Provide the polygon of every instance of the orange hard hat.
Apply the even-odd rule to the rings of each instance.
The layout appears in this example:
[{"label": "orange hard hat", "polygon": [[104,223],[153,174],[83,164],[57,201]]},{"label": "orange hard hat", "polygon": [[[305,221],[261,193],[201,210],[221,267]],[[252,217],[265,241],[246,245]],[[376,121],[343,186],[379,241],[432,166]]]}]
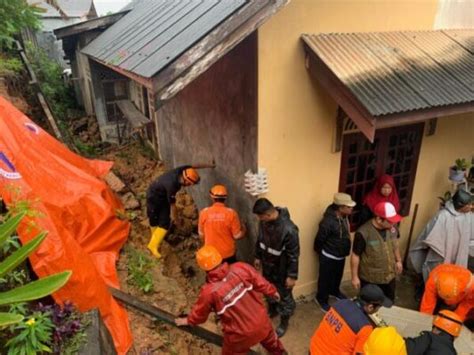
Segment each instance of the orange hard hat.
[{"label": "orange hard hat", "polygon": [[197,263],[201,269],[206,270],[204,271],[209,271],[220,265],[222,261],[222,257],[218,250],[214,247],[210,245],[205,245],[197,251],[196,256]]},{"label": "orange hard hat", "polygon": [[182,171],[184,172],[182,173],[184,180],[193,185],[199,183],[200,179],[200,177],[197,171],[193,168],[188,168]]},{"label": "orange hard hat", "polygon": [[453,305],[457,304],[464,298],[465,294],[465,287],[462,286],[459,279],[456,274],[448,271],[440,271],[437,276],[436,281],[436,285],[438,296],[448,305]]},{"label": "orange hard hat", "polygon": [[210,191],[210,196],[213,198],[227,198],[227,190],[225,186],[223,185],[218,184],[218,185],[213,186]]},{"label": "orange hard hat", "polygon": [[453,312],[448,310],[442,310],[433,318],[433,326],[438,328],[455,337],[459,336],[461,331],[463,322],[460,316]]}]

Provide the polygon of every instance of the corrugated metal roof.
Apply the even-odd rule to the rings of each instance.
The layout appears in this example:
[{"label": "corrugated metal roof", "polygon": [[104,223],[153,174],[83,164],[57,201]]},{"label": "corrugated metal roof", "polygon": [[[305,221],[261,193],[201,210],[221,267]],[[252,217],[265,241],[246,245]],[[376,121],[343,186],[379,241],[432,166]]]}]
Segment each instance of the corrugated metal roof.
[{"label": "corrugated metal roof", "polygon": [[88,15],[91,9],[93,0],[56,0],[57,6],[69,17],[84,17]]},{"label": "corrugated metal roof", "polygon": [[439,31],[394,32],[333,34],[303,35],[303,40],[368,110],[372,116],[377,116],[463,103],[474,102],[474,30],[445,30]]},{"label": "corrugated metal roof", "polygon": [[177,1],[159,0],[144,0],[128,14],[102,34],[85,48],[83,52],[101,61],[149,79],[170,63],[219,24],[249,1],[247,0],[181,0]]}]

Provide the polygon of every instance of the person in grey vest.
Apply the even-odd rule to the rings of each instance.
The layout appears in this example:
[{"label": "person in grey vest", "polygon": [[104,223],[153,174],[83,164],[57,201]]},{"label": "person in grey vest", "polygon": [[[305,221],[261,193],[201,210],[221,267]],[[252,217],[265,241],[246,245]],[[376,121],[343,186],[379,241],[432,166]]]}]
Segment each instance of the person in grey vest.
[{"label": "person in grey vest", "polygon": [[395,300],[395,279],[397,274],[401,274],[403,269],[398,240],[398,232],[394,225],[400,222],[402,218],[396,211],[394,206],[389,202],[380,202],[375,206],[374,211],[375,216],[356,230],[351,257],[351,265],[352,285],[357,289],[367,284],[376,284],[382,289],[385,295],[393,301]]},{"label": "person in grey vest", "polygon": [[352,200],[351,196],[345,193],[336,193],[332,204],[328,206],[320,223],[317,234],[315,238],[313,248],[319,254],[319,264],[318,289],[315,300],[320,306],[323,312],[327,312],[330,307],[328,303],[330,295],[338,299],[348,298],[340,291],[340,285],[343,275],[346,257],[350,254],[351,249],[350,228],[348,218],[351,214],[356,202]]}]

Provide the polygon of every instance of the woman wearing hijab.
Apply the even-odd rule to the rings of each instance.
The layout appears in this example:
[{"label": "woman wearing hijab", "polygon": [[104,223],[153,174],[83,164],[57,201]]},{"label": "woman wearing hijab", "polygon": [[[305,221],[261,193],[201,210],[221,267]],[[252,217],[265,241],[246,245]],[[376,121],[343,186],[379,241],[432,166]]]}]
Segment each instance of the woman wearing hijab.
[{"label": "woman wearing hijab", "polygon": [[374,216],[373,212],[376,205],[381,202],[390,202],[394,206],[397,213],[401,212],[400,211],[400,203],[393,177],[389,175],[385,174],[378,178],[374,186],[370,192],[365,196],[363,200],[363,204],[361,212],[361,224],[365,223],[368,220]]}]

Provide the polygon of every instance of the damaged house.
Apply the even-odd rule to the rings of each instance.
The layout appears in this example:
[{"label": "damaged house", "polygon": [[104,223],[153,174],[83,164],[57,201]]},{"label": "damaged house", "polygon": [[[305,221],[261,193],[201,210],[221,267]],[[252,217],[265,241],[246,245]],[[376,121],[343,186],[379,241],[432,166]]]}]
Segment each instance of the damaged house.
[{"label": "damaged house", "polygon": [[[334,192],[346,191],[359,203],[380,174],[387,173],[394,176],[402,204],[401,250],[406,251],[410,226],[414,222],[414,238],[438,208],[437,197],[449,189],[448,169],[458,157],[470,158],[473,154],[474,120],[474,29],[434,30],[443,13],[442,1],[405,2],[377,1],[338,2],[294,0],[225,1],[221,0],[178,2],[144,0],[110,24],[84,29],[63,36],[60,29],[55,32],[64,41],[70,59],[77,62],[77,79],[85,84],[83,102],[89,101],[88,114],[96,114],[103,140],[119,141],[136,132],[142,135],[169,166],[215,160],[217,169],[203,173],[202,183],[191,191],[199,208],[206,206],[208,187],[217,182],[226,184],[230,191],[229,204],[238,210],[251,230],[250,238],[239,242],[239,256],[250,261],[257,224],[251,213],[254,198],[244,190],[244,173],[264,168],[268,176],[269,190],[266,196],[276,204],[288,207],[294,221],[299,226],[301,247],[300,276],[296,289],[296,294],[308,294],[316,288],[317,262],[312,246],[318,223]],[[413,210],[419,204],[417,220],[413,222]],[[354,228],[358,224],[356,212],[352,221]],[[96,39],[83,40],[93,32]]]}]

